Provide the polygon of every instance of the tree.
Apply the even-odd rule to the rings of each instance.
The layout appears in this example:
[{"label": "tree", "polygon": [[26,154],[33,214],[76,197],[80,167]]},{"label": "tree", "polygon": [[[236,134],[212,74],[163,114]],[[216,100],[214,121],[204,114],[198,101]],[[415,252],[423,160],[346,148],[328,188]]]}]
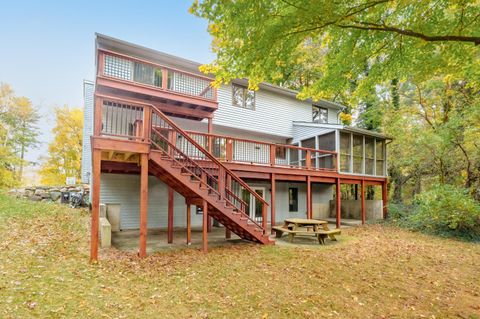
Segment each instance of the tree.
[{"label": "tree", "polygon": [[[437,1],[397,0],[334,1],[324,0],[315,1],[303,0],[296,1],[282,0],[233,1],[206,0],[200,3],[196,0],[191,8],[192,13],[209,20],[209,31],[213,38],[212,47],[217,56],[213,63],[203,67],[202,71],[215,73],[217,83],[229,81],[234,78],[248,78],[252,87],[263,81],[279,84],[296,83],[301,92],[300,97],[325,98],[337,100],[340,95],[346,96],[355,104],[377,84],[394,79],[401,81],[412,79],[417,82],[424,82],[430,75],[451,74],[458,78],[480,79],[479,55],[480,45],[480,7],[475,0],[455,1],[443,0]],[[304,72],[309,81],[298,81],[305,78]],[[352,82],[356,86],[352,92]]]},{"label": "tree", "polygon": [[65,106],[60,108],[55,108],[56,124],[53,130],[54,136],[54,140],[49,144],[48,155],[40,170],[41,179],[41,183],[47,185],[60,185],[65,183],[67,177],[75,177],[80,181],[81,173],[82,132],[83,126],[83,111],[79,108],[69,108]]},{"label": "tree", "polygon": [[18,178],[21,183],[22,180],[25,161],[24,159],[26,150],[38,145],[38,128],[34,125],[38,122],[39,116],[38,111],[32,107],[31,101],[25,97],[14,97],[9,110],[12,125],[11,126],[12,130],[11,135],[11,142],[16,153],[20,157],[18,174]]},{"label": "tree", "polygon": [[33,108],[30,100],[25,97],[16,97],[11,87],[6,84],[0,84],[0,167],[0,187],[10,187],[20,183],[22,180],[23,170],[25,163],[24,157],[25,153],[28,149],[37,145],[38,130],[35,125],[39,117],[38,112]]},{"label": "tree", "polygon": [[237,78],[248,78],[250,87],[255,88],[263,81],[299,90],[299,97],[316,99],[325,98],[346,105],[345,116],[354,115],[353,125],[379,131],[395,138],[389,145],[389,171],[394,190],[393,200],[399,201],[420,191],[421,187],[440,183],[462,185],[474,192],[479,189],[480,167],[479,159],[480,60],[480,6],[476,0],[424,0],[368,0],[340,1],[282,0],[234,1],[206,0],[201,2],[195,1],[190,9],[193,13],[208,20],[210,33],[213,37],[212,47],[217,56],[213,63],[200,67],[203,72],[215,74],[215,85]]}]

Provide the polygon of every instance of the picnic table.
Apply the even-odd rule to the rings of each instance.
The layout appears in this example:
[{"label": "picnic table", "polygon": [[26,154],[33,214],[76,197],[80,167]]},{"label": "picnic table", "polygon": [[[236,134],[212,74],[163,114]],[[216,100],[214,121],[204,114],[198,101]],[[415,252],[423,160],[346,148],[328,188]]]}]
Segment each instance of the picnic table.
[{"label": "picnic table", "polygon": [[283,233],[287,233],[289,237],[289,241],[293,243],[293,238],[297,235],[307,235],[313,236],[318,238],[319,244],[325,244],[325,240],[328,236],[330,240],[336,241],[335,235],[338,235],[342,232],[338,229],[330,230],[328,226],[328,222],[323,220],[308,219],[298,218],[290,218],[285,220],[283,226],[275,226],[271,228],[276,232],[276,237],[278,238],[282,237]]}]

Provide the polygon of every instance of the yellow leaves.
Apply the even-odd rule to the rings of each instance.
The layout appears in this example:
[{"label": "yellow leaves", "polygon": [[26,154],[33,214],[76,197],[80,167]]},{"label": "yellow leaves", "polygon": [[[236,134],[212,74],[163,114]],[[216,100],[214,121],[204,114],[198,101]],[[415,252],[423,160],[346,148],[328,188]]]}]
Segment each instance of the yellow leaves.
[{"label": "yellow leaves", "polygon": [[82,141],[83,117],[83,111],[79,108],[75,108],[71,109],[66,106],[55,109],[56,119],[56,125],[52,131],[55,135],[54,139],[49,145],[49,152],[47,160],[43,163],[40,171],[41,183],[47,185],[53,185],[64,184],[67,177],[76,177],[79,182],[80,178]]},{"label": "yellow leaves", "polygon": [[208,32],[212,35],[214,36],[218,34],[220,30],[219,26],[217,25],[219,24],[214,23],[210,23],[208,26]]},{"label": "yellow leaves", "polygon": [[352,121],[353,118],[352,115],[347,113],[341,112],[340,115],[340,119],[344,125],[350,125]]},{"label": "yellow leaves", "polygon": [[211,64],[204,64],[199,66],[199,71],[205,74],[215,74],[218,72],[219,68],[217,65]]}]

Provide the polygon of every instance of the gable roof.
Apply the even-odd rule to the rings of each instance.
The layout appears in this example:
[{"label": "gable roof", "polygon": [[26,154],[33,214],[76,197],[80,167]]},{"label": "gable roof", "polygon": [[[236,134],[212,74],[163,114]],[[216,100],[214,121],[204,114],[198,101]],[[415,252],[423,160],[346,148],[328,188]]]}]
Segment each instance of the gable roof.
[{"label": "gable roof", "polygon": [[[180,69],[196,74],[204,76],[206,75],[199,71],[199,67],[203,64],[159,51],[125,41],[105,35],[99,33],[95,33],[96,38],[95,45],[95,50],[101,49],[114,51],[120,53],[137,57],[158,64]],[[299,92],[294,90],[268,83],[262,83],[258,86],[262,89],[280,94],[286,96],[296,98]],[[344,106],[334,102],[326,100],[313,101],[310,99],[305,100],[308,101],[315,105],[341,110]],[[238,79],[233,81],[246,84],[248,80],[242,79]]]}]

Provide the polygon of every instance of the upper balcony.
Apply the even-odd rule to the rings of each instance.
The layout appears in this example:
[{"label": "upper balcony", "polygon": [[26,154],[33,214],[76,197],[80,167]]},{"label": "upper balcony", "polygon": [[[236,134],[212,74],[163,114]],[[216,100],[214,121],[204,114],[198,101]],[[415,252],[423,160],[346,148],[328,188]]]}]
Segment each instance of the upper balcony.
[{"label": "upper balcony", "polygon": [[96,81],[97,91],[102,94],[127,98],[131,100],[153,104],[165,114],[185,118],[199,120],[211,117],[218,106],[217,97],[217,90],[212,85],[212,79],[208,77],[180,70],[104,49],[97,49],[98,56],[97,75]]}]

